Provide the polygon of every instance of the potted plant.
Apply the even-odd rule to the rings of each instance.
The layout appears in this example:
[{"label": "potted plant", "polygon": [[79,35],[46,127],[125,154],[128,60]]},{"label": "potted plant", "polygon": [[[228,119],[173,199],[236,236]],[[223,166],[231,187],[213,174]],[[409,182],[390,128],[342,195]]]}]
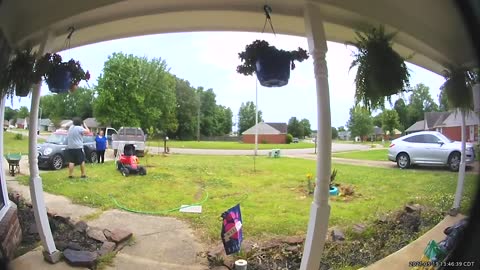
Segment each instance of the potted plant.
[{"label": "potted plant", "polygon": [[331,174],[330,178],[329,193],[330,195],[334,196],[338,195],[339,192],[337,187],[334,184],[335,179],[337,174],[337,170],[335,168]]},{"label": "potted plant", "polygon": [[85,72],[81,66],[79,62],[72,59],[66,62],[62,62],[62,58],[59,54],[53,53],[54,54],[48,53],[38,60],[37,67],[38,71],[43,75],[48,85],[51,92],[58,93],[64,93],[68,91],[74,91],[77,87],[81,80],[89,80],[90,76],[89,71]]},{"label": "potted plant", "polygon": [[31,48],[20,50],[16,50],[15,54],[3,72],[0,78],[0,87],[2,92],[2,96],[7,95],[7,97],[12,97],[14,92],[17,96],[24,97],[28,95],[33,85],[39,83],[41,80],[41,74],[37,73],[35,70],[36,53],[32,52]]},{"label": "potted plant", "polygon": [[263,40],[255,40],[254,42],[246,46],[245,51],[239,53],[239,58],[243,61],[241,65],[237,66],[237,72],[247,76],[251,75],[255,72],[261,85],[267,87],[280,87],[287,84],[290,76],[290,70],[295,68],[294,60],[301,62],[309,58],[307,51],[301,48],[294,51],[290,51],[280,50],[273,46],[270,46],[268,42]]},{"label": "potted plant", "polygon": [[480,79],[477,73],[473,71],[465,68],[451,68],[444,72],[445,82],[441,87],[441,88],[447,96],[449,108],[457,108],[464,111],[470,111],[473,107],[473,95],[472,88],[475,83]]},{"label": "potted plant", "polygon": [[382,26],[378,28],[373,28],[367,33],[356,32],[356,42],[347,44],[357,47],[358,51],[353,54],[354,59],[351,64],[350,69],[357,66],[357,71],[355,79],[356,88],[355,97],[355,102],[358,103],[362,102],[368,109],[384,108],[385,98],[391,102],[390,95],[405,92],[409,85],[409,72],[404,60],[392,47],[392,39],[395,34],[386,34]]}]

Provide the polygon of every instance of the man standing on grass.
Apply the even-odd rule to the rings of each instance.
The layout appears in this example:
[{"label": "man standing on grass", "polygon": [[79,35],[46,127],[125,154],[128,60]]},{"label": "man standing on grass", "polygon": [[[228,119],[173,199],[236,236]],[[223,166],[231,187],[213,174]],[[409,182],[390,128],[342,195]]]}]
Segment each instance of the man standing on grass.
[{"label": "man standing on grass", "polygon": [[73,170],[75,165],[80,165],[81,169],[81,178],[86,178],[85,169],[85,158],[84,149],[83,136],[90,132],[90,131],[83,121],[83,128],[82,125],[82,120],[76,116],[73,120],[73,125],[69,128],[67,138],[68,143],[67,144],[67,158],[69,162],[69,178],[73,178]]}]

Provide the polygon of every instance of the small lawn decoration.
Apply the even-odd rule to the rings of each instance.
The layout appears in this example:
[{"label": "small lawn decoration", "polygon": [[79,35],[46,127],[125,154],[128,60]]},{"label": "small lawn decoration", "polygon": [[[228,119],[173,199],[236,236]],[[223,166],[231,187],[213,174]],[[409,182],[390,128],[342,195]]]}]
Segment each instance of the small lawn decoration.
[{"label": "small lawn decoration", "polygon": [[373,109],[384,108],[385,98],[390,102],[391,100],[391,95],[398,94],[406,91],[409,86],[409,71],[403,58],[396,52],[392,48],[392,39],[395,34],[386,34],[383,26],[377,28],[373,28],[367,33],[356,32],[356,42],[347,44],[357,47],[358,51],[353,54],[354,59],[349,68],[357,67],[357,73],[355,79],[356,88],[355,97],[355,101],[357,104],[361,102],[369,109]]},{"label": "small lawn decoration", "polygon": [[337,173],[337,171],[335,168],[331,174],[330,179],[329,190],[329,194],[333,196],[339,195],[338,194],[339,192],[337,187],[334,184]]},{"label": "small lawn decoration", "polygon": [[224,212],[221,216],[223,219],[221,234],[221,238],[225,249],[226,255],[228,255],[239,252],[241,248],[241,244],[243,239],[242,225],[242,217],[239,203],[237,205]]}]

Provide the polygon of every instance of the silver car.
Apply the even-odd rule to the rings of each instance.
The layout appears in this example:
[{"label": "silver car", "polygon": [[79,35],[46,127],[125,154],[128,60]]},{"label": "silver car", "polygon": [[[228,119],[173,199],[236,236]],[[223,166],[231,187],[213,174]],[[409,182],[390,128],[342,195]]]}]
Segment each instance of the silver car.
[{"label": "silver car", "polygon": [[[397,139],[393,140],[389,148],[388,157],[389,160],[397,163],[398,167],[404,169],[414,164],[429,165],[439,165],[448,166],[453,171],[458,171],[460,166],[461,154],[461,142],[451,140],[439,132],[431,131],[423,131],[404,136]],[[466,158],[465,160],[467,164],[473,163],[475,159],[474,148],[472,144],[468,143],[466,145]]]}]

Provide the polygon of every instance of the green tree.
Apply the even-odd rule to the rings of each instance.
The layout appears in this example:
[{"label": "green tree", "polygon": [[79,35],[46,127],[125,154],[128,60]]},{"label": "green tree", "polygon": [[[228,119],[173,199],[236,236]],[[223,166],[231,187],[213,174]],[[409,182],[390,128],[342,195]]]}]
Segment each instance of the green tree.
[{"label": "green tree", "polygon": [[10,108],[11,107],[6,106],[5,109],[4,116],[4,120],[10,120],[15,119],[17,118],[18,110]]},{"label": "green tree", "polygon": [[199,87],[197,91],[200,95],[201,104],[200,107],[200,131],[202,135],[207,136],[212,136],[217,135],[218,125],[218,117],[217,119],[218,110],[216,102],[216,96],[212,89],[205,90],[204,92],[203,87]]},{"label": "green tree", "polygon": [[383,112],[381,113],[380,113],[373,117],[373,124],[378,127],[382,127]]},{"label": "green tree", "polygon": [[[239,110],[238,117],[238,133],[241,134],[246,130],[255,125],[255,104],[251,101],[247,101],[246,103],[242,103]],[[262,122],[262,113],[259,109],[258,112],[258,122]]]},{"label": "green tree", "polygon": [[30,113],[29,112],[28,108],[25,106],[21,106],[19,109],[18,113],[17,114],[17,118],[24,118],[28,117]]},{"label": "green tree", "polygon": [[394,132],[394,130],[399,128],[400,126],[399,118],[398,113],[394,110],[384,110],[382,114],[382,130],[391,136],[393,136]]},{"label": "green tree", "polygon": [[302,125],[303,129],[304,133],[303,131],[303,136],[307,136],[307,137],[311,135],[312,131],[311,130],[311,126],[309,120],[304,118],[304,119],[301,120],[300,123]]},{"label": "green tree", "polygon": [[217,111],[218,109],[217,116],[217,135],[223,135],[230,134],[232,130],[233,120],[233,113],[231,109],[227,107],[221,105],[217,105]]},{"label": "green tree", "polygon": [[410,126],[416,122],[423,119],[425,112],[431,112],[438,111],[438,105],[434,101],[431,96],[428,87],[420,83],[415,86],[412,90],[412,93],[409,99],[409,103],[407,111],[408,113],[408,123],[406,128]]},{"label": "green tree", "polygon": [[199,104],[197,96],[196,89],[190,86],[189,82],[182,79],[176,78],[176,99],[177,103],[176,116],[178,122],[178,126],[177,130],[173,133],[173,137],[183,140],[190,140],[196,137],[197,124],[197,118],[198,114]]},{"label": "green tree", "polygon": [[397,100],[394,105],[394,109],[397,113],[399,117],[400,126],[399,128],[402,132],[407,128],[409,127],[408,113],[408,109],[406,104],[405,103],[404,99],[401,98]]},{"label": "green tree", "polygon": [[346,131],[344,126],[340,126],[339,128],[338,126],[338,132],[341,132]]},{"label": "green tree", "polygon": [[338,137],[338,132],[337,128],[333,127],[332,128],[332,139],[337,139]]},{"label": "green tree", "polygon": [[177,108],[175,85],[175,79],[167,70],[167,66],[164,60],[154,58],[150,60],[144,57],[140,57],[119,53],[115,53],[108,58],[104,65],[103,74],[99,77],[97,89],[98,96],[94,104],[94,116],[102,123],[110,123],[113,127],[128,126],[139,126],[145,130],[151,126],[163,132],[172,132],[176,131],[178,125],[176,117],[176,106]]},{"label": "green tree", "polygon": [[449,109],[448,100],[447,95],[443,92],[445,91],[440,91],[439,98],[439,111],[448,111]]},{"label": "green tree", "polygon": [[369,135],[373,130],[373,121],[370,112],[365,108],[357,105],[350,109],[350,118],[347,123],[348,129],[350,130],[352,137],[360,136],[361,140],[365,137]]},{"label": "green tree", "polygon": [[287,127],[288,133],[292,134],[292,136],[299,138],[305,137],[304,136],[304,128],[299,120],[295,117],[291,117],[288,122],[288,129]]}]

